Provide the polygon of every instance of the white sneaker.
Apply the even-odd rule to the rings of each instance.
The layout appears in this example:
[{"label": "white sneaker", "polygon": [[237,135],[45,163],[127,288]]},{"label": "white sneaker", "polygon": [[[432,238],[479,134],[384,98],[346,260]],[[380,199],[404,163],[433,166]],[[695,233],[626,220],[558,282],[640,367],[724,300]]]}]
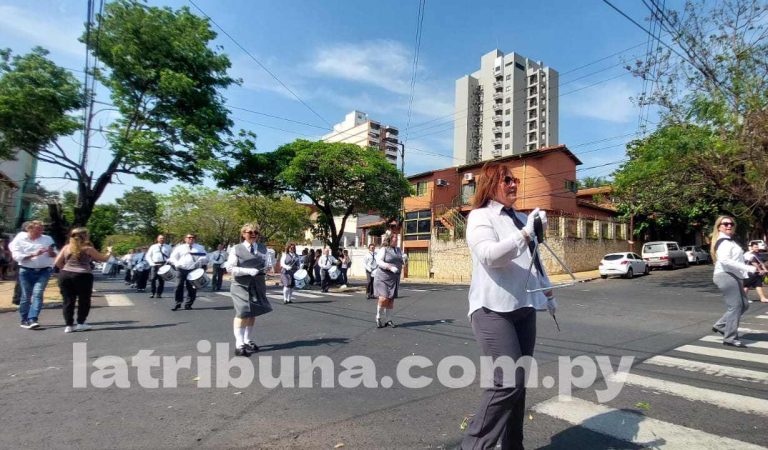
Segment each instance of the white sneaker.
[{"label": "white sneaker", "polygon": [[75,329],[75,331],[87,331],[89,330],[93,327],[87,324],[83,323],[84,324],[78,324]]},{"label": "white sneaker", "polygon": [[347,287],[347,286],[345,283],[343,286],[342,284],[340,288],[342,289],[346,289]]},{"label": "white sneaker", "polygon": [[71,326],[66,326],[64,330],[64,333],[69,333],[73,332],[73,327]]}]

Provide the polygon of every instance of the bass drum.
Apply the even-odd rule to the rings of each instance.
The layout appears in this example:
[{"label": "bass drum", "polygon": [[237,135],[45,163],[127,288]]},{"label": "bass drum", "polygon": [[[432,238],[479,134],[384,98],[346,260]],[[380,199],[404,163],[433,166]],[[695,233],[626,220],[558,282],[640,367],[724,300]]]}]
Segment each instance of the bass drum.
[{"label": "bass drum", "polygon": [[157,270],[157,275],[165,281],[169,282],[174,280],[177,275],[176,271],[169,265],[164,265]]},{"label": "bass drum", "polygon": [[199,268],[190,272],[187,278],[188,281],[192,284],[195,289],[200,289],[204,288],[209,285],[210,279],[205,272],[203,268]]},{"label": "bass drum", "polygon": [[340,271],[337,265],[332,265],[328,271],[329,275],[332,280],[337,280],[340,275]]},{"label": "bass drum", "polygon": [[294,280],[296,289],[303,289],[306,287],[309,276],[307,270],[301,269],[294,273]]}]

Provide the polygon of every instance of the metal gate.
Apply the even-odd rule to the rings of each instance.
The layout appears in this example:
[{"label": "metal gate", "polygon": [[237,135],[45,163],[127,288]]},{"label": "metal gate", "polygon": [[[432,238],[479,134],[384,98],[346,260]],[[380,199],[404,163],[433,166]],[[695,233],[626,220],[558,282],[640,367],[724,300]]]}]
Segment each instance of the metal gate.
[{"label": "metal gate", "polygon": [[429,278],[429,261],[428,250],[424,249],[409,249],[407,253],[408,257],[407,278]]}]

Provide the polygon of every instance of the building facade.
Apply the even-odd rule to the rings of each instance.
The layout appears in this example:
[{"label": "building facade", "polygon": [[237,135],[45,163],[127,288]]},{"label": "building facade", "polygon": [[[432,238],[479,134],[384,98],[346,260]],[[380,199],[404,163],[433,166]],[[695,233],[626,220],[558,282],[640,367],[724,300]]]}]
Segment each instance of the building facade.
[{"label": "building facade", "polygon": [[23,222],[29,219],[32,209],[33,203],[40,201],[34,193],[37,167],[37,158],[25,151],[18,151],[15,160],[0,161],[0,231],[11,232],[18,230]]},{"label": "building facade", "polygon": [[555,70],[515,53],[506,55],[497,49],[482,56],[479,70],[457,80],[455,85],[454,158],[458,166],[532,151],[540,148],[558,145],[558,93],[559,77]]},{"label": "building facade", "polygon": [[321,137],[324,142],[339,142],[355,144],[364,147],[377,147],[382,151],[389,162],[396,166],[398,161],[399,145],[399,132],[397,128],[388,126],[383,126],[378,122],[370,120],[365,112],[353,111],[346,115],[344,121],[333,126],[333,132]]}]

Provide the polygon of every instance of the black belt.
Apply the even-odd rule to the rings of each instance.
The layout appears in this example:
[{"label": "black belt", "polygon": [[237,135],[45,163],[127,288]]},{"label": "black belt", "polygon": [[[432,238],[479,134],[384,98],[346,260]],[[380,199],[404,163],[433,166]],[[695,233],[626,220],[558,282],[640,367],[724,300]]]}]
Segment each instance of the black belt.
[{"label": "black belt", "polygon": [[37,271],[50,269],[50,267],[36,268],[32,268],[24,266],[19,267],[23,269]]}]

